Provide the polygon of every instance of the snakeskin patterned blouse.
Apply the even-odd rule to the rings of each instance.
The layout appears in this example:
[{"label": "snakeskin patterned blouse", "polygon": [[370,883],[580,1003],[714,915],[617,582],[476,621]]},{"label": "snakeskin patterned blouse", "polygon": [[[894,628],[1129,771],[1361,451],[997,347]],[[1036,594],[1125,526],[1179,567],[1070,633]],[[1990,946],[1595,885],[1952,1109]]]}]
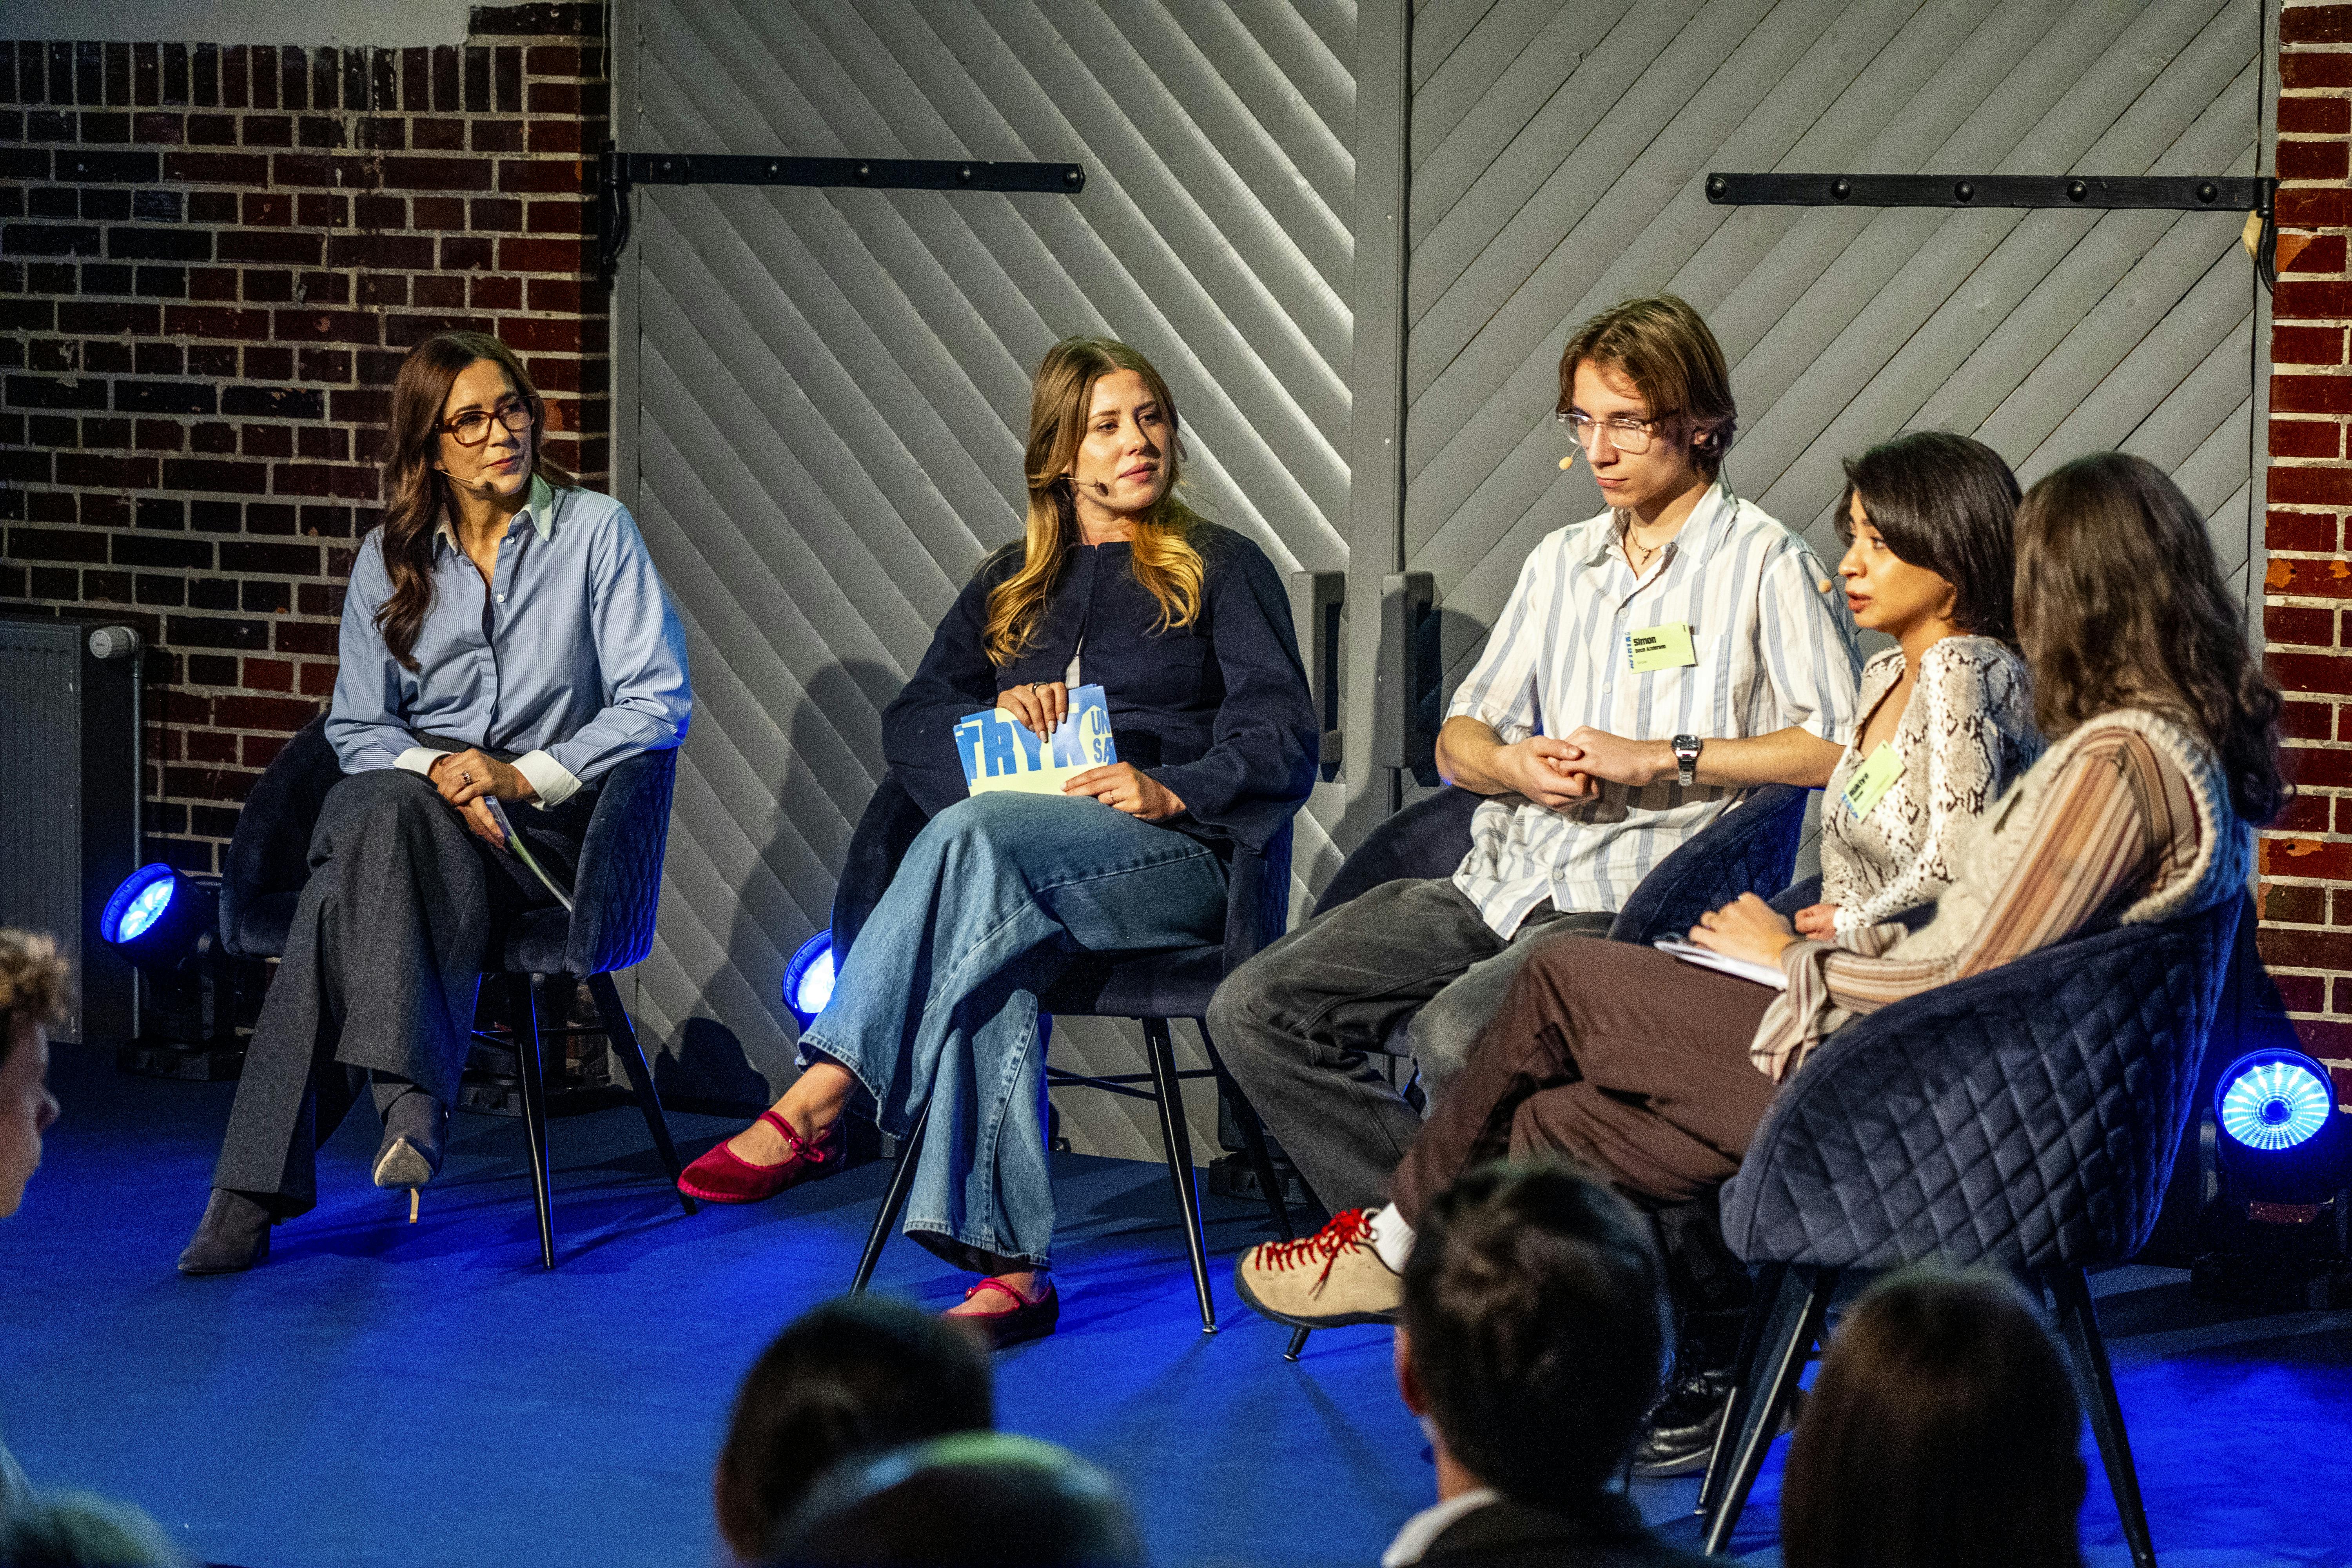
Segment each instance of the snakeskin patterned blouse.
[{"label": "snakeskin patterned blouse", "polygon": [[1995,639],[1965,634],[1944,638],[1927,649],[1908,706],[1888,743],[1903,763],[1902,771],[1866,812],[1856,817],[1843,798],[1848,783],[1865,760],[1859,738],[1905,669],[1902,649],[1891,648],[1870,659],[1862,675],[1859,722],[1827,784],[1822,805],[1822,901],[1837,906],[1836,932],[1842,946],[1857,933],[1936,899],[1954,878],[1947,857],[1958,828],[1985,810],[2041,754],[2042,741],[2034,726],[2028,673],[2020,656]]}]

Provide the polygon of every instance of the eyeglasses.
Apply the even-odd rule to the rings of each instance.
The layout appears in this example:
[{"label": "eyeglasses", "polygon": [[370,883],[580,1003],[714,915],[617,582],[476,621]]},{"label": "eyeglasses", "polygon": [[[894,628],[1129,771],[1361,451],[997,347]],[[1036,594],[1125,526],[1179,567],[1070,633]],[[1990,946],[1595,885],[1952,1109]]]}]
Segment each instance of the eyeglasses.
[{"label": "eyeglasses", "polygon": [[493,418],[510,431],[521,431],[530,427],[535,416],[532,406],[521,401],[502,403],[493,413],[474,409],[442,422],[440,427],[462,446],[478,446],[488,441]]},{"label": "eyeglasses", "polygon": [[1560,411],[1554,414],[1555,422],[1568,427],[1580,446],[1589,453],[1594,449],[1601,432],[1607,432],[1614,449],[1628,456],[1637,456],[1648,451],[1656,426],[1674,416],[1665,413],[1644,422],[1621,418],[1601,421],[1577,411]]}]

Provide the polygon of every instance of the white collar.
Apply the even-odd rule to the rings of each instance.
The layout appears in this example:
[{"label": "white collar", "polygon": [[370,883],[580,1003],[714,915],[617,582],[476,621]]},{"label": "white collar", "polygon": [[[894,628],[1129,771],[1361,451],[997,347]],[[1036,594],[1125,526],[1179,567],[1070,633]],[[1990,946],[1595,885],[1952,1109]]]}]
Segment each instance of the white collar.
[{"label": "white collar", "polygon": [[[509,532],[517,523],[528,521],[544,542],[552,536],[555,511],[555,492],[544,479],[534,473],[528,490],[525,503],[510,522]],[[436,531],[438,539],[457,549],[457,543],[446,507],[440,513]]]},{"label": "white collar", "polygon": [[1419,1562],[1439,1536],[1457,1520],[1476,1510],[1500,1500],[1500,1495],[1494,1489],[1482,1487],[1467,1491],[1421,1510],[1406,1521],[1381,1557],[1381,1568],[1402,1568]]}]

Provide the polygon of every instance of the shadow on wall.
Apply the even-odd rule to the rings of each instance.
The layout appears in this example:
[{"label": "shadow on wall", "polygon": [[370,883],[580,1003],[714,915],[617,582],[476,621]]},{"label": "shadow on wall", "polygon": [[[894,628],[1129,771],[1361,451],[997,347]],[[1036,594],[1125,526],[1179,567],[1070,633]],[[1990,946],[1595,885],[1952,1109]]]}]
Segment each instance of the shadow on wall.
[{"label": "shadow on wall", "polygon": [[[904,683],[898,671],[871,661],[847,660],[821,667],[795,693],[775,692],[776,707],[791,706],[783,771],[772,795],[720,801],[723,809],[760,847],[758,862],[725,877],[733,897],[732,909],[697,910],[704,926],[725,932],[723,956],[658,1069],[661,1092],[685,1105],[755,1115],[793,1080],[797,1027],[781,997],[783,972],[796,948],[829,921],[832,898],[855,826],[884,770],[879,715]],[[731,728],[723,710],[707,718],[722,735]]]}]

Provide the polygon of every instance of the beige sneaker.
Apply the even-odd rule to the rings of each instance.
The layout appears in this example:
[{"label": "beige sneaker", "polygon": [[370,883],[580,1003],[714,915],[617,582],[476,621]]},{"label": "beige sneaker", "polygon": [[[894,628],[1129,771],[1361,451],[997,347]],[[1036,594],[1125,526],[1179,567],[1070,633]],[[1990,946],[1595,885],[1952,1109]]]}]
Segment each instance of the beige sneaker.
[{"label": "beige sneaker", "polygon": [[1244,1252],[1235,1267],[1236,1289],[1244,1301],[1262,1315],[1298,1328],[1321,1329],[1354,1324],[1395,1322],[1402,1301],[1402,1278],[1383,1262],[1373,1246],[1368,1209],[1343,1211],[1316,1236],[1291,1242],[1261,1244]]}]

